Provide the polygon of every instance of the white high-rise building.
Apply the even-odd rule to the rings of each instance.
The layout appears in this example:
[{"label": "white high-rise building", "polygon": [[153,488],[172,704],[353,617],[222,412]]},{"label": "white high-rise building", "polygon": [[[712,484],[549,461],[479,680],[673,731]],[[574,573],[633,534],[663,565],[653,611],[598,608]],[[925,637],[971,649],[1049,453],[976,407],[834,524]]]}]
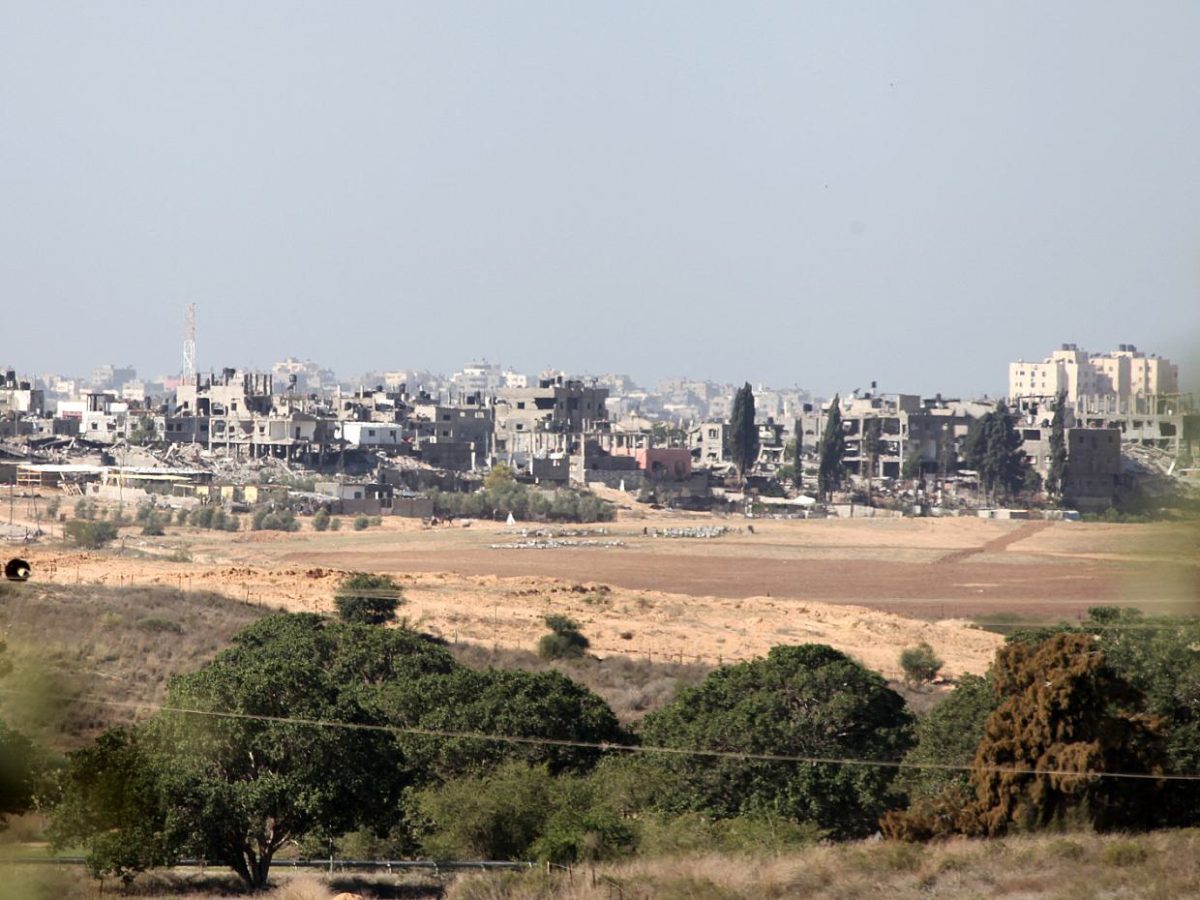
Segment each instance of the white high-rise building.
[{"label": "white high-rise building", "polygon": [[1012,402],[1049,400],[1064,392],[1071,407],[1128,406],[1133,399],[1178,393],[1178,367],[1167,359],[1139,351],[1133,344],[1121,344],[1117,350],[1101,354],[1091,354],[1073,344],[1064,344],[1042,362],[1017,361],[1010,363],[1008,396]]}]

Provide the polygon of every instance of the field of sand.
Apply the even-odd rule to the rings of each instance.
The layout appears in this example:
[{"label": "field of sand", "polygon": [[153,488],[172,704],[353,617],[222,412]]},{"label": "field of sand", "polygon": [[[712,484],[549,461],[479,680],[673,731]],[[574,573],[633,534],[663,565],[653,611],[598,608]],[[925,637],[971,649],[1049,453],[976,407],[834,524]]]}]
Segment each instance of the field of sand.
[{"label": "field of sand", "polygon": [[[153,583],[215,591],[282,609],[329,611],[338,581],[349,571],[389,572],[404,588],[403,615],[426,630],[452,640],[532,649],[548,613],[564,613],[580,621],[596,653],[719,662],[760,655],[777,643],[828,642],[888,675],[895,675],[899,651],[924,639],[946,660],[947,675],[984,671],[1000,639],[963,621],[977,616],[1006,615],[1013,621],[1036,622],[1077,616],[1096,603],[1136,604],[1152,611],[1196,612],[1200,595],[1200,551],[1195,530],[1173,525],[1114,525],[957,519],[759,520],[659,513],[638,509],[604,526],[581,526],[589,534],[542,539],[500,523],[476,521],[436,527],[398,518],[364,531],[314,532],[307,522],[299,533],[247,532],[228,534],[173,527],[162,537],[143,537],[135,526],[123,530],[119,548],[82,553],[53,538],[20,549],[39,579],[56,582]],[[729,531],[715,538],[653,536],[654,529],[724,526]],[[556,540],[565,546],[515,550],[511,545],[530,540]]]}]

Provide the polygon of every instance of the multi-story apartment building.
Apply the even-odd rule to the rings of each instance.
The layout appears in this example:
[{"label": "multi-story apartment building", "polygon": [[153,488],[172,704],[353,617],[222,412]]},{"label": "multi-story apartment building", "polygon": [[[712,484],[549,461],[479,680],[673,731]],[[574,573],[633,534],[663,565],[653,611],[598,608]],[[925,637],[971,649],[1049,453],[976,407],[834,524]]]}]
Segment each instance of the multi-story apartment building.
[{"label": "multi-story apartment building", "polygon": [[1089,408],[1106,407],[1115,412],[1133,411],[1159,397],[1179,393],[1178,367],[1167,359],[1139,351],[1133,344],[1121,344],[1115,352],[1092,354],[1072,344],[1064,344],[1042,362],[1017,361],[1009,364],[1009,396],[1014,403],[1045,402],[1064,392],[1070,405],[1080,411]]}]

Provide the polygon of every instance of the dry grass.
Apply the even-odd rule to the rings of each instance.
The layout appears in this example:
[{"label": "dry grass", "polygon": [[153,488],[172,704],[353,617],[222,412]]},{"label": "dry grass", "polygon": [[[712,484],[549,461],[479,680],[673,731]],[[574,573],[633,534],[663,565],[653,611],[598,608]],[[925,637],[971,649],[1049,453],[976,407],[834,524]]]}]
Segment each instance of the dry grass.
[{"label": "dry grass", "polygon": [[823,846],[767,858],[708,855],[646,859],[548,875],[543,872],[494,876],[466,876],[454,884],[447,895],[454,900],[593,900],[658,898],[744,900],[791,897],[846,898],[888,897],[903,900],[932,897],[1088,898],[1099,897],[1175,898],[1200,894],[1200,831],[1194,829],[1133,836],[1099,836],[1092,834],[1048,835],[985,841],[962,840],[927,846],[876,842]]},{"label": "dry grass", "polygon": [[448,647],[459,662],[472,668],[515,669],[529,671],[556,670],[590,689],[606,701],[620,720],[627,724],[668,703],[679,688],[700,683],[715,666],[710,665],[655,662],[616,655],[599,658],[588,656],[578,659],[546,661],[530,651],[499,648],[491,649],[475,644],[460,644]]},{"label": "dry grass", "polygon": [[251,895],[236,877],[217,872],[177,871],[145,873],[126,888],[112,878],[101,881],[91,878],[79,867],[57,869],[5,864],[5,878],[0,883],[0,900],[58,900],[62,898],[87,898],[126,897],[148,900],[175,898],[198,900],[251,896],[264,900],[345,900],[349,897],[367,900],[390,900],[397,897],[406,900],[431,900],[445,895],[444,882],[435,876],[422,874],[354,876],[336,873],[295,872],[277,868],[272,872],[269,890]]},{"label": "dry grass", "polygon": [[108,726],[135,718],[137,709],[86,702],[96,697],[111,704],[143,704],[161,701],[171,675],[196,669],[228,644],[231,636],[269,611],[264,607],[247,604],[216,594],[187,592],[165,587],[134,587],[72,586],[27,584],[8,592],[0,612],[0,630],[4,633],[16,670],[5,682],[4,716],[12,724],[63,750],[78,745]]}]

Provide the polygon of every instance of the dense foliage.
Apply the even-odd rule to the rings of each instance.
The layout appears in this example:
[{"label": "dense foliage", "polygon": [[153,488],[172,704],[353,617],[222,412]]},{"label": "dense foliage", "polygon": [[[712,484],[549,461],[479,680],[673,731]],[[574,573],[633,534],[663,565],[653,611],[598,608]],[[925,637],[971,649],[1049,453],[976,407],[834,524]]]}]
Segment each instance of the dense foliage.
[{"label": "dense foliage", "polygon": [[511,469],[501,464],[496,466],[485,481],[482,489],[471,493],[433,491],[429,494],[433,500],[435,513],[442,515],[503,520],[510,514],[518,521],[541,521],[588,522],[611,521],[615,515],[614,507],[589,492],[569,489],[547,491],[520,483],[513,476]]},{"label": "dense foliage", "polygon": [[760,442],[755,416],[755,400],[750,383],[746,383],[735,392],[730,419],[729,440],[731,458],[743,478],[748,470],[752,468],[757,460]]},{"label": "dense foliage", "polygon": [[819,466],[818,471],[818,487],[821,495],[827,497],[840,485],[843,475],[843,460],[845,453],[845,439],[840,408],[839,397],[835,394],[830,406],[823,434],[818,447]]},{"label": "dense foliage", "polygon": [[390,576],[365,573],[354,573],[343,580],[334,597],[335,606],[343,622],[380,625],[395,620],[397,608],[404,603],[400,587]]},{"label": "dense foliage", "polygon": [[[700,686],[682,691],[674,703],[646,717],[642,736],[648,745],[709,751],[896,762],[910,746],[912,721],[900,696],[888,688],[884,680],[836,650],[821,644],[773,648],[766,658],[716,670]],[[786,818],[813,823],[837,836],[863,835],[874,829],[877,818],[895,800],[891,785],[896,771],[888,767],[758,760],[736,756],[696,756],[668,754],[658,760],[665,788],[659,802],[664,809],[675,812],[694,811],[725,818],[771,809]]]}]

